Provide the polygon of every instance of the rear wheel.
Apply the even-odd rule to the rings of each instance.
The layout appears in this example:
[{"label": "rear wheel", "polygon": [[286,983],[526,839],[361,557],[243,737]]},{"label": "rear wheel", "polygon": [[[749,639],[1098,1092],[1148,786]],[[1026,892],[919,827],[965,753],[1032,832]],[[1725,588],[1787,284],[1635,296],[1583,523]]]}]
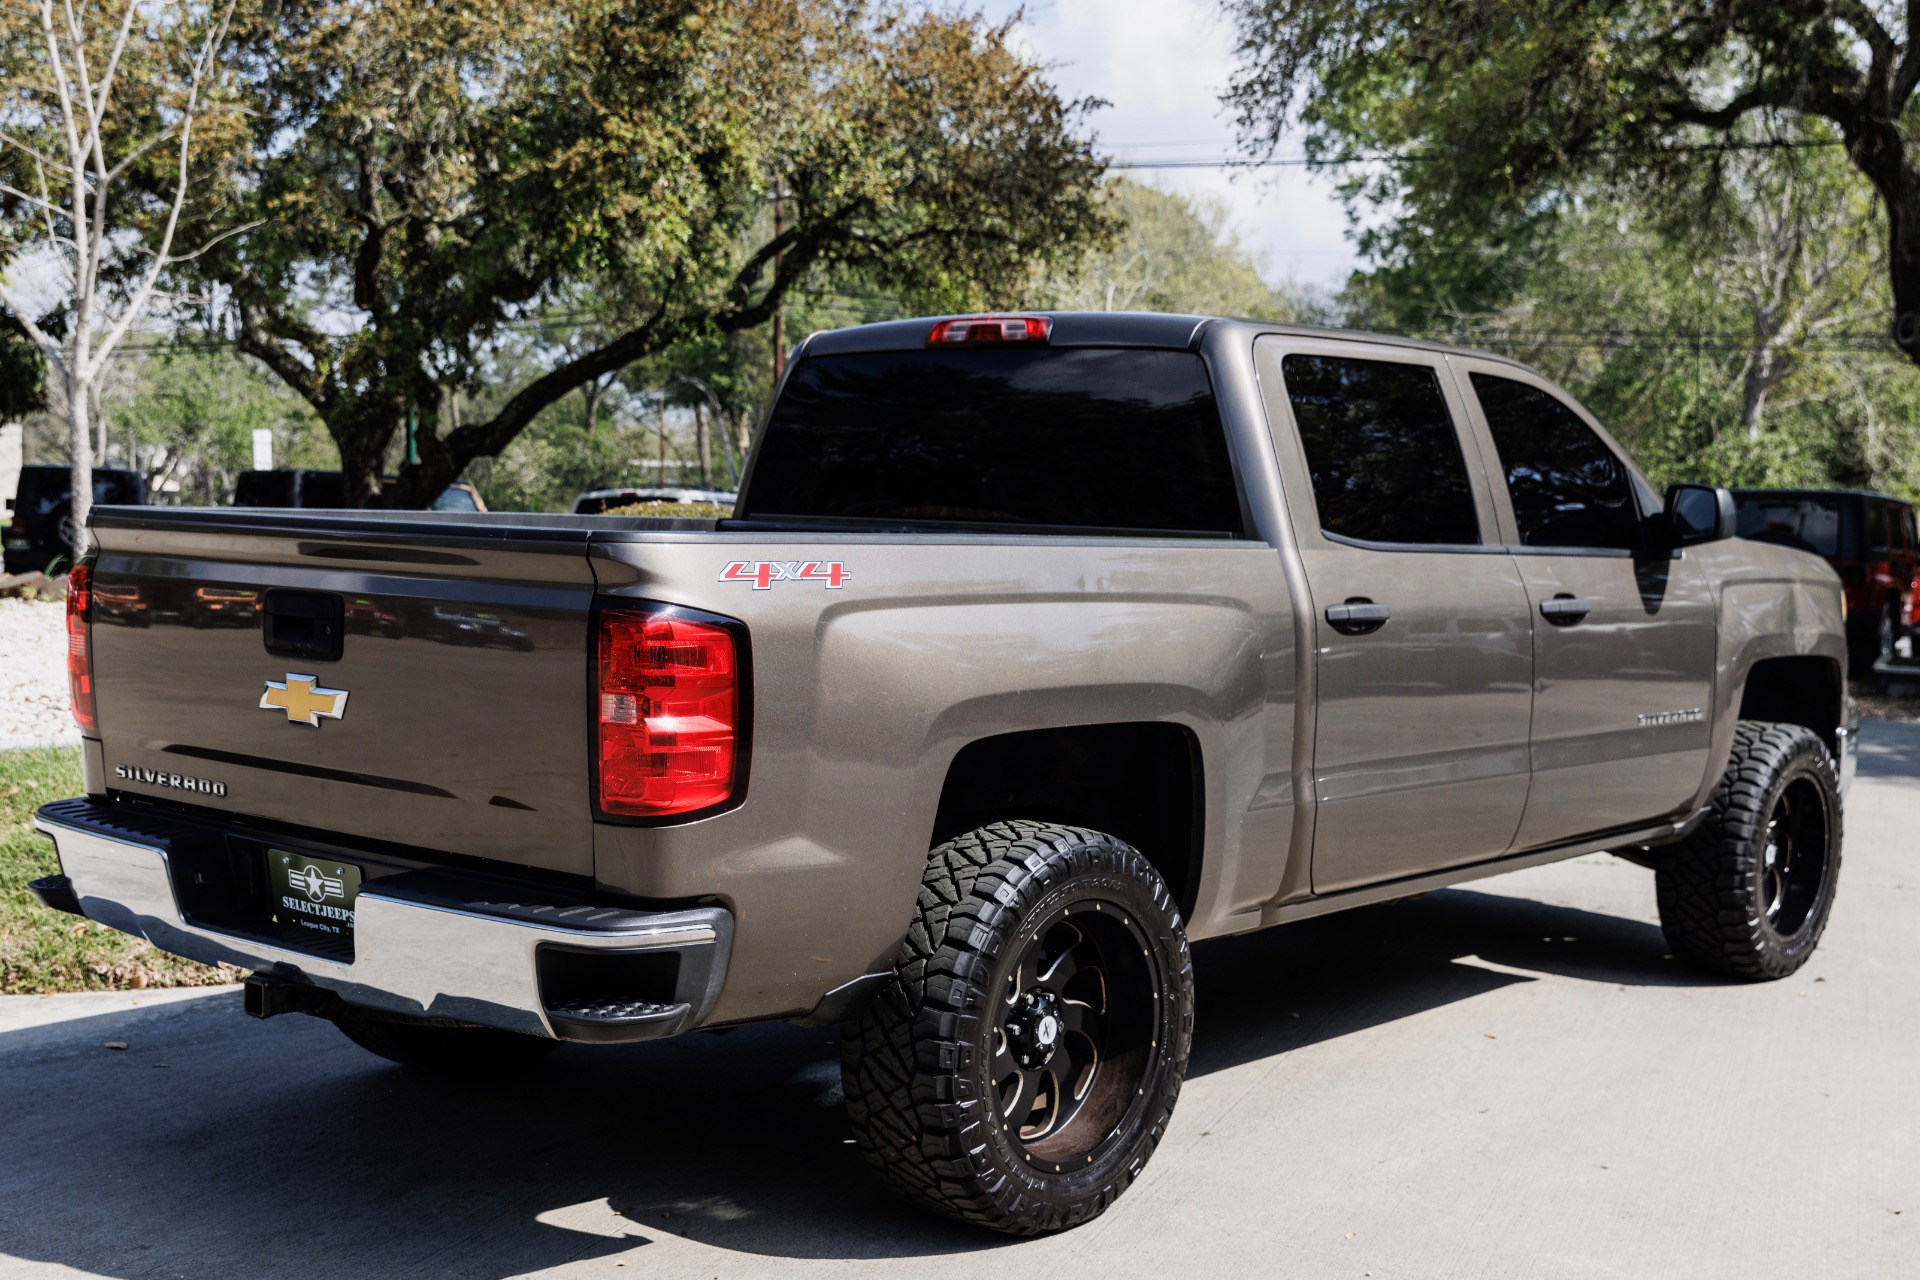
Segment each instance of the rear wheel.
[{"label": "rear wheel", "polygon": [[1710,815],[1696,832],[1661,859],[1656,875],[1661,925],[1676,956],[1714,974],[1758,980],[1781,978],[1799,969],[1816,949],[1832,908],[1840,868],[1842,813],[1837,776],[1824,742],[1803,726],[1744,721],[1739,724],[1731,761],[1713,796]]},{"label": "rear wheel", "polygon": [[1192,1029],[1192,976],[1184,929],[1165,884],[1138,851],[1101,833],[1034,822],[1007,822],[981,828],[932,851],[917,913],[889,984],[843,1037],[843,1076],[854,1140],[885,1181],[911,1198],[946,1214],[1006,1232],[1033,1236],[1071,1226],[1101,1213],[1139,1173],[1163,1133],[1184,1076]]},{"label": "rear wheel", "polygon": [[351,1041],[372,1053],[399,1064],[440,1075],[469,1078],[515,1075],[532,1067],[559,1046],[559,1041],[491,1028],[389,1015],[340,1003],[327,1016]]}]

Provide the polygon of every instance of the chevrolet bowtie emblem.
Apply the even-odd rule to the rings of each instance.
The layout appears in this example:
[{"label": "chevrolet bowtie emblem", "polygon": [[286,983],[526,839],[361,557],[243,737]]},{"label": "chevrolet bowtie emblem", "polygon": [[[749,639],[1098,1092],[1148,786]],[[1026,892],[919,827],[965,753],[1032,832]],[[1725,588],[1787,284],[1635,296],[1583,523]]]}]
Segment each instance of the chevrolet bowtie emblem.
[{"label": "chevrolet bowtie emblem", "polygon": [[259,705],[261,709],[283,710],[289,722],[302,723],[318,729],[321,717],[342,718],[349,691],[316,687],[316,676],[289,673],[283,681],[268,679]]}]

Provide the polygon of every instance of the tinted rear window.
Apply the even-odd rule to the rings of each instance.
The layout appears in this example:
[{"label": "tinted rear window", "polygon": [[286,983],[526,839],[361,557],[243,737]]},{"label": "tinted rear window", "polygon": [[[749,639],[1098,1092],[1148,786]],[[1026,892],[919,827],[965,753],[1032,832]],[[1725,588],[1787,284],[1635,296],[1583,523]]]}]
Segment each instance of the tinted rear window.
[{"label": "tinted rear window", "polygon": [[1751,540],[1774,543],[1832,558],[1841,556],[1844,509],[1844,499],[1796,495],[1736,494],[1737,518],[1737,536]]},{"label": "tinted rear window", "polygon": [[1193,352],[1100,348],[1015,348],[1000,350],[912,351],[813,357],[796,366],[773,413],[740,512],[747,519],[800,518],[1061,526],[1108,532],[1238,534],[1244,529],[1226,440],[1204,362]]},{"label": "tinted rear window", "polygon": [[1428,365],[1292,354],[1283,360],[1283,375],[1308,465],[1321,528],[1331,535],[1374,542],[1409,545],[1469,545],[1481,542],[1478,518],[1459,441],[1433,368]]}]

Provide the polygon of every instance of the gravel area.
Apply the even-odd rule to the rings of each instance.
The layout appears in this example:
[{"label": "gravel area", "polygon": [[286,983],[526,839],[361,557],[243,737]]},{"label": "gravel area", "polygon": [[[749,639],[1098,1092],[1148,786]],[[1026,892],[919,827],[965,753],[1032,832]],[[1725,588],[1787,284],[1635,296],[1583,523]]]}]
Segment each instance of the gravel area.
[{"label": "gravel area", "polygon": [[78,745],[80,734],[71,717],[65,661],[64,602],[34,602],[12,599],[0,601],[0,750],[53,745]]}]

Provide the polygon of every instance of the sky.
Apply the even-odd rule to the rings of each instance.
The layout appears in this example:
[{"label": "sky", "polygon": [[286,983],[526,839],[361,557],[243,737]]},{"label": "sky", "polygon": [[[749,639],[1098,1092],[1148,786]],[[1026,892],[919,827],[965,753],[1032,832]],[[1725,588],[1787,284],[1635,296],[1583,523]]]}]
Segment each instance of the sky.
[{"label": "sky", "polygon": [[[1023,9],[1025,16],[1014,37],[1019,47],[1052,68],[1048,75],[1066,98],[1101,97],[1112,104],[1092,114],[1090,122],[1103,151],[1118,160],[1218,159],[1237,154],[1231,119],[1220,102],[1234,67],[1232,26],[1215,0],[973,0],[989,21],[1000,21]],[[1131,170],[1125,176],[1188,195],[1213,194],[1226,202],[1231,223],[1258,260],[1269,283],[1336,286],[1356,264],[1343,209],[1335,197],[1331,179],[1295,166],[1256,170],[1185,169]],[[1298,154],[1300,148],[1282,143],[1281,154]]]}]

